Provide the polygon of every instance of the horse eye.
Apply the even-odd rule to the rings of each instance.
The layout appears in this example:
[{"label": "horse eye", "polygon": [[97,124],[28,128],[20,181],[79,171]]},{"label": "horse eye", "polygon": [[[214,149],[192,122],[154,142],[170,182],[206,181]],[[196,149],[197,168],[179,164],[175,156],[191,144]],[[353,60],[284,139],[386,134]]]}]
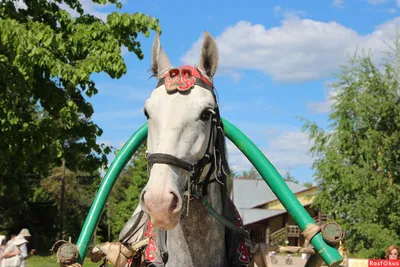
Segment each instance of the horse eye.
[{"label": "horse eye", "polygon": [[208,109],[205,110],[201,113],[200,118],[203,121],[205,121],[209,120],[214,112],[212,110]]},{"label": "horse eye", "polygon": [[147,119],[151,118],[150,117],[146,109],[143,110],[145,111],[143,111],[145,116],[146,116]]}]

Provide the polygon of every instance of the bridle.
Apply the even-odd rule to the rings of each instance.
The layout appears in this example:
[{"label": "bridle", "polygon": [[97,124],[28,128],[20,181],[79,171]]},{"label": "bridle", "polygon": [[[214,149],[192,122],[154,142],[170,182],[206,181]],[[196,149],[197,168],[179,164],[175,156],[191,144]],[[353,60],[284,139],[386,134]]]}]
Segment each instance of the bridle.
[{"label": "bridle", "polygon": [[[218,131],[223,132],[223,126],[218,107],[217,105],[212,111],[210,118],[211,121],[210,134],[207,147],[205,153],[201,159],[194,163],[183,159],[178,158],[172,155],[164,153],[148,153],[147,156],[148,169],[150,170],[153,164],[166,164],[175,166],[188,172],[190,176],[189,177],[190,185],[187,186],[186,190],[189,190],[190,194],[196,197],[197,189],[200,185],[202,186],[201,195],[206,197],[207,193],[207,189],[209,184],[217,181],[222,183],[220,179],[223,173],[223,168],[220,155],[221,152],[216,150],[214,145],[214,141],[217,142],[218,135]],[[183,82],[190,80],[188,83],[181,85],[181,88],[172,88],[167,88],[168,92],[173,92],[177,90],[182,91],[190,90],[196,85],[210,91],[217,103],[214,87],[208,79],[202,75],[200,71],[190,66],[184,66],[178,69],[173,69],[169,71],[167,75],[159,80],[156,88],[169,83],[179,79],[184,80]],[[211,164],[209,169],[204,179],[200,181],[204,168],[209,164]],[[215,179],[210,179],[216,168],[217,170],[217,175]],[[171,78],[171,74],[175,74],[175,76]]]},{"label": "bridle", "polygon": [[[227,227],[237,232],[247,238],[249,238],[248,232],[232,223],[216,212],[208,202],[206,197],[208,185],[213,182],[218,182],[222,184],[221,178],[225,175],[222,160],[222,149],[217,149],[215,145],[220,142],[224,135],[223,125],[218,106],[216,106],[210,118],[211,122],[211,127],[209,139],[206,151],[204,155],[201,159],[194,163],[165,153],[147,153],[146,157],[148,165],[149,172],[153,164],[166,164],[175,166],[189,172],[189,180],[186,190],[189,196],[187,202],[193,197],[198,200],[207,210],[211,215]],[[196,85],[210,91],[215,99],[215,103],[218,103],[212,82],[208,79],[197,69],[191,66],[184,66],[177,69],[172,69],[163,77],[159,80],[156,88],[165,85],[167,91],[172,93],[178,91],[184,92],[191,89]],[[207,164],[211,164],[209,169],[204,179],[199,181]],[[216,176],[211,181],[211,177],[216,169]],[[200,192],[197,188],[202,187]]]}]

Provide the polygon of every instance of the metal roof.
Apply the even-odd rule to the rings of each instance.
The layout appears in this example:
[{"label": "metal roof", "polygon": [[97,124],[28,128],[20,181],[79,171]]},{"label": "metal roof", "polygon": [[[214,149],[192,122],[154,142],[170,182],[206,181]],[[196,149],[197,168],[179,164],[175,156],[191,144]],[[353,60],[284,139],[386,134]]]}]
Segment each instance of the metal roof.
[{"label": "metal roof", "polygon": [[253,223],[282,214],[286,213],[286,210],[281,210],[261,209],[256,209],[252,208],[254,209],[239,209],[239,212],[242,218],[244,226]]},{"label": "metal roof", "polygon": [[[253,208],[259,206],[277,199],[276,195],[272,191],[269,187],[264,180],[258,179],[233,179],[232,199],[235,205],[238,209],[244,209]],[[303,191],[307,189],[307,187],[291,182],[285,181],[291,191],[295,194],[299,192]]]}]

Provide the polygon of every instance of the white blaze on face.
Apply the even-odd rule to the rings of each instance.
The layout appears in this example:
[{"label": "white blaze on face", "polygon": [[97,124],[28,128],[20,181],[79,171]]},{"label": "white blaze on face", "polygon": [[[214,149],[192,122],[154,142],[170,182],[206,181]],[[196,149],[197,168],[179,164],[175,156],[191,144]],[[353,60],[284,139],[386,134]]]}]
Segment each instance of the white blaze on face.
[{"label": "white blaze on face", "polygon": [[[145,112],[148,117],[148,153],[164,153],[192,163],[197,163],[206,153],[211,130],[211,115],[216,106],[213,94],[207,89],[197,86],[183,93],[179,92],[168,93],[163,85],[153,91],[150,97],[145,102]],[[182,204],[182,195],[189,176],[188,172],[180,168],[167,164],[154,163],[151,168],[149,179],[141,198],[141,208],[150,215],[151,221],[154,227],[172,229],[179,221]],[[210,82],[216,71],[218,60],[218,52],[215,41],[210,34],[205,33],[198,69]],[[160,80],[167,72],[173,68],[167,56],[161,47],[158,34],[153,44],[152,57],[152,66],[153,74]]]}]

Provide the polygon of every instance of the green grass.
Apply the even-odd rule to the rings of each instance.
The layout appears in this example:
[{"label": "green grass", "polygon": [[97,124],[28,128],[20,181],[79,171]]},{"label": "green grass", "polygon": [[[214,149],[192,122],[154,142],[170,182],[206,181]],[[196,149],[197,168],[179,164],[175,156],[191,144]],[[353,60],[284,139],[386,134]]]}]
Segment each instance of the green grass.
[{"label": "green grass", "polygon": [[[57,262],[56,256],[50,257],[52,256],[31,256],[30,258],[29,256],[26,266],[29,267],[59,267],[59,263],[58,265]],[[84,262],[83,267],[97,267],[101,265],[101,262],[97,263],[92,263],[88,257]]]}]

